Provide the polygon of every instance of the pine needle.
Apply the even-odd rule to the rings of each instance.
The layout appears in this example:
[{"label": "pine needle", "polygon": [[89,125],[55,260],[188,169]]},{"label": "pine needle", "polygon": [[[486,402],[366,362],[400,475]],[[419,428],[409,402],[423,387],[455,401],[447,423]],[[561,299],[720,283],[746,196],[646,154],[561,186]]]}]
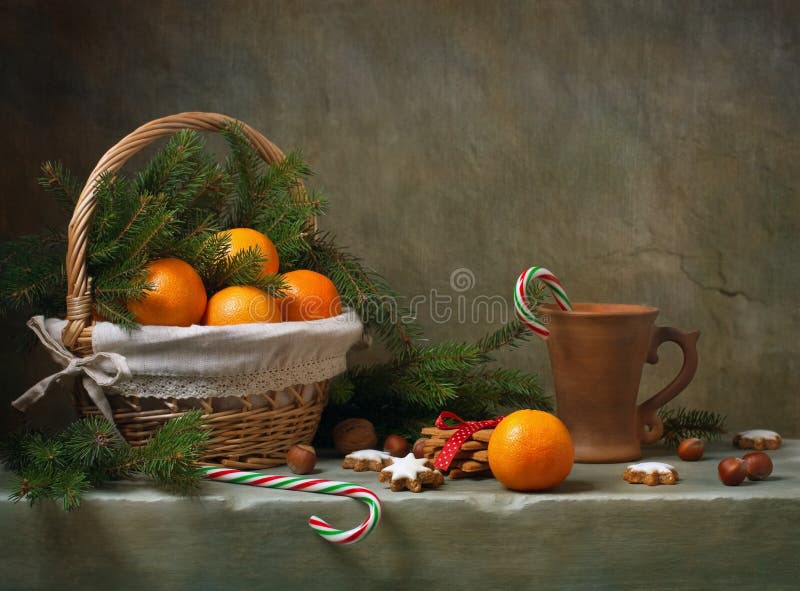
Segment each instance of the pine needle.
[{"label": "pine needle", "polygon": [[725,432],[725,417],[715,412],[703,410],[681,408],[663,408],[659,410],[658,415],[663,422],[664,430],[663,440],[667,446],[675,449],[683,439],[694,437],[710,441],[720,439]]}]

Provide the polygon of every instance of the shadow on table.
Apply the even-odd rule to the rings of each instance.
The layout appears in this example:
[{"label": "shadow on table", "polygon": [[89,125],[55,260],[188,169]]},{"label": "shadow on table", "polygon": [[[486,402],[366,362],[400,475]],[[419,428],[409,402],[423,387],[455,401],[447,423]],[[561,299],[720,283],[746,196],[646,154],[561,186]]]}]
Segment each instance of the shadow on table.
[{"label": "shadow on table", "polygon": [[572,494],[591,491],[596,489],[596,485],[589,481],[573,480],[568,479],[560,484],[552,490],[546,491],[549,494]]}]

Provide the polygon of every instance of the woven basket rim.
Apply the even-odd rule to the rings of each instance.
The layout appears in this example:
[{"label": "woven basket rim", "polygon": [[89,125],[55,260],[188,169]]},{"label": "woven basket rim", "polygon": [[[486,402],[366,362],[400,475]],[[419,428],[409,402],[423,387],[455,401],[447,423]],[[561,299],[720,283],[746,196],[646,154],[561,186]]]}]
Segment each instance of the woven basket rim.
[{"label": "woven basket rim", "polygon": [[[285,158],[283,151],[258,131],[238,119],[222,114],[210,112],[185,112],[152,120],[131,132],[106,151],[92,170],[77,200],[68,228],[66,266],[67,283],[66,304],[66,324],[61,337],[65,346],[79,356],[91,354],[91,337],[94,324],[91,279],[88,274],[87,247],[90,223],[96,205],[95,186],[99,177],[105,173],[118,171],[132,156],[154,141],[186,129],[202,131],[220,132],[232,125],[240,125],[243,133],[250,141],[263,161],[272,166]],[[308,198],[301,180],[293,193],[296,198],[301,200]],[[310,220],[316,229],[316,217]]]}]

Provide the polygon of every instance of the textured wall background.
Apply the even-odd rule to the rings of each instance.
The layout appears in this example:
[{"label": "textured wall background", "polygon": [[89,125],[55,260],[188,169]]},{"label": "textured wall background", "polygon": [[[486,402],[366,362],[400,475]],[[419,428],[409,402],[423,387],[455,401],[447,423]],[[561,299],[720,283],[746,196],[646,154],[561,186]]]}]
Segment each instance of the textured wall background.
[{"label": "textured wall background", "polygon": [[[40,161],[60,158],[79,175],[86,175],[103,151],[141,122],[183,110],[217,110],[246,120],[284,148],[301,147],[318,174],[314,183],[331,197],[332,211],[323,224],[409,296],[435,291],[469,307],[480,294],[508,297],[517,273],[530,264],[544,264],[559,273],[573,299],[653,304],[662,309],[661,322],[701,330],[699,375],[678,402],[727,413],[731,429],[761,426],[800,436],[799,324],[800,256],[800,4],[792,1],[679,2],[565,1],[488,3],[407,1],[207,2],[78,1],[63,3],[0,1],[0,200],[0,237],[9,237],[65,222],[34,183]],[[3,338],[3,424],[12,422],[6,403],[50,368],[39,354],[21,358]],[[423,307],[420,312],[433,337],[476,337],[499,320],[483,314],[474,322],[435,322]],[[537,370],[550,385],[545,345],[536,341],[503,359],[506,364]],[[680,364],[676,350],[665,351],[658,367],[645,369],[643,396],[668,380]],[[451,274],[462,267],[471,271],[475,284],[460,293],[451,287]],[[20,333],[21,318],[3,323],[5,331]]]}]

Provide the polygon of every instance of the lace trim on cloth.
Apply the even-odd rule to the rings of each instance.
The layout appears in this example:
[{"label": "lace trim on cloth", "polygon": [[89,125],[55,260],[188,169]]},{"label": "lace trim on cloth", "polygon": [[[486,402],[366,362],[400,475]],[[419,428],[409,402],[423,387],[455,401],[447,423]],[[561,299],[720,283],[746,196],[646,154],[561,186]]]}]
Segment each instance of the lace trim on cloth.
[{"label": "lace trim on cloth", "polygon": [[299,384],[309,384],[331,378],[347,370],[346,357],[342,356],[308,362],[290,368],[278,368],[262,372],[229,376],[161,376],[135,375],[129,380],[117,383],[107,391],[109,395],[148,397],[167,399],[207,398],[237,396],[248,396],[273,391],[280,391]]}]

